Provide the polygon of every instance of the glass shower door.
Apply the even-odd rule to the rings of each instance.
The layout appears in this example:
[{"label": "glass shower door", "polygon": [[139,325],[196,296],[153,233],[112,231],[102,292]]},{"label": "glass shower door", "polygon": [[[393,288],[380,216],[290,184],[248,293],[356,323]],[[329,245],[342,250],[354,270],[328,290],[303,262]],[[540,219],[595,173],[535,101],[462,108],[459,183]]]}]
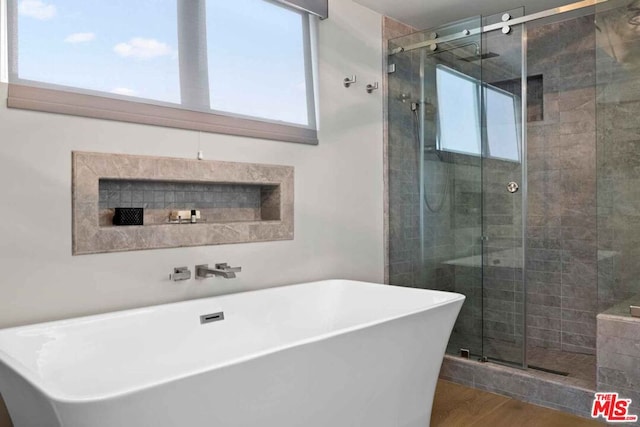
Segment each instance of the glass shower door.
[{"label": "glass shower door", "polygon": [[[483,116],[482,122],[483,146],[482,166],[483,282],[483,355],[487,360],[525,367],[525,318],[524,314],[525,280],[524,274],[526,202],[526,142],[523,130],[523,116],[526,120],[526,110],[522,109],[526,101],[526,84],[523,55],[523,25],[517,25],[504,30],[497,30],[483,34],[482,72],[483,78],[482,92]],[[484,18],[484,26],[501,22],[508,17],[515,18],[523,15],[523,8]]]},{"label": "glass shower door", "polygon": [[[467,354],[476,360],[480,358],[524,366],[524,227],[526,192],[524,143],[522,128],[523,85],[522,28],[514,26],[506,35],[499,30],[486,34],[481,33],[481,26],[503,21],[502,15],[485,19],[478,17],[390,41],[389,63],[393,71],[389,76],[388,110],[389,210],[389,280],[391,284],[464,293],[466,299],[454,327],[447,351],[451,354]],[[509,12],[513,18],[522,15],[522,10]]]},{"label": "glass shower door", "polygon": [[481,114],[481,94],[482,68],[479,62],[481,50],[480,18],[478,17],[390,41],[389,64],[395,66],[395,72],[389,74],[389,152],[389,280],[390,284],[458,292],[464,294],[466,299],[453,330],[447,352],[459,355],[461,349],[468,350],[475,358],[482,357],[482,294],[481,235],[482,231],[481,162],[482,139]]}]

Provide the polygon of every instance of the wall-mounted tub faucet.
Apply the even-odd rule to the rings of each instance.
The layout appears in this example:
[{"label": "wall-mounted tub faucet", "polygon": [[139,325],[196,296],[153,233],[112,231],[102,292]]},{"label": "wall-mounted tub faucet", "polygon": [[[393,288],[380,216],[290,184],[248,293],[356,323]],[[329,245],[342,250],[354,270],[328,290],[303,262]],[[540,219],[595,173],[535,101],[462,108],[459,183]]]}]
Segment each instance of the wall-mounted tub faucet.
[{"label": "wall-mounted tub faucet", "polygon": [[223,277],[227,279],[236,278],[236,273],[241,271],[241,267],[231,267],[226,263],[217,263],[214,268],[209,268],[208,264],[198,265],[197,264],[195,268],[196,272],[196,278],[201,279],[208,278],[214,276],[218,276]]}]

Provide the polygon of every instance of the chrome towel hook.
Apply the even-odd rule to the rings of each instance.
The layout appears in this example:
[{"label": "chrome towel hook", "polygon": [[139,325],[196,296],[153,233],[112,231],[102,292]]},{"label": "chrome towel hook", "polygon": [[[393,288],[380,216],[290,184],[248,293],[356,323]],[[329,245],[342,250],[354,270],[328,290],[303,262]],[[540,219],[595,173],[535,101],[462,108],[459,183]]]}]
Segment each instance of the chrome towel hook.
[{"label": "chrome towel hook", "polygon": [[345,88],[349,88],[351,85],[356,83],[357,81],[356,75],[352,75],[351,77],[346,77],[343,82],[343,84]]},{"label": "chrome towel hook", "polygon": [[378,82],[374,82],[372,86],[372,84],[368,84],[366,87],[366,89],[367,93],[371,94],[374,90],[378,90],[379,88],[379,84]]}]

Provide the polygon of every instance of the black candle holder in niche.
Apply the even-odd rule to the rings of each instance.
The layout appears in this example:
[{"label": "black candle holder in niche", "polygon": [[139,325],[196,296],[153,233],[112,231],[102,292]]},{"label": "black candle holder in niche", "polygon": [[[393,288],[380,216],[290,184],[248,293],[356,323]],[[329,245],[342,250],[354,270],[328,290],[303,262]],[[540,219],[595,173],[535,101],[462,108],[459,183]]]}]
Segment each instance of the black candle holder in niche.
[{"label": "black candle holder in niche", "polygon": [[113,225],[123,226],[134,225],[143,225],[144,221],[144,208],[115,208],[115,213],[113,219]]}]

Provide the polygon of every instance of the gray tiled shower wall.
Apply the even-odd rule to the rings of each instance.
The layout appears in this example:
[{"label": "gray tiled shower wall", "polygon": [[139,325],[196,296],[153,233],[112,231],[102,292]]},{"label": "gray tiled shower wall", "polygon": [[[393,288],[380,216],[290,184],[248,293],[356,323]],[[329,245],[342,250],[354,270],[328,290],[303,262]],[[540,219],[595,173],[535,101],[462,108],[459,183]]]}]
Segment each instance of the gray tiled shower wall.
[{"label": "gray tiled shower wall", "polygon": [[110,209],[118,207],[141,207],[147,209],[198,209],[221,208],[250,208],[259,209],[261,205],[261,186],[255,185],[222,184],[216,183],[189,183],[156,181],[114,180],[100,179],[99,190],[99,209]]},{"label": "gray tiled shower wall", "polygon": [[[601,254],[598,264],[598,300],[601,312],[625,299],[640,295],[640,96],[640,34],[637,26],[628,25],[630,14],[634,13],[634,9],[623,6],[598,13],[598,23],[607,30],[597,32],[598,46],[605,46],[596,51],[597,71],[597,166],[598,170],[597,193],[598,250]],[[636,360],[636,367],[640,366]]]},{"label": "gray tiled shower wall", "polygon": [[597,284],[596,181],[596,113],[594,16],[590,15],[561,22],[530,28],[528,32],[528,71],[530,75],[543,75],[544,121],[529,121],[527,154],[528,198],[526,279],[527,289],[527,345],[595,355],[597,302],[598,290]]}]

